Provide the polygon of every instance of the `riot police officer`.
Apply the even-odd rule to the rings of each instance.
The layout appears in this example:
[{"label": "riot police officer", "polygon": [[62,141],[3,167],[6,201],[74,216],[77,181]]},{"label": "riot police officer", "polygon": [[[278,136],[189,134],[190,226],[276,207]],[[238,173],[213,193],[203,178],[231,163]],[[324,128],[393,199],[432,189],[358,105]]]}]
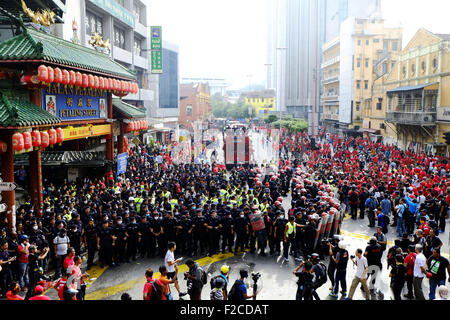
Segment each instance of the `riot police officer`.
[{"label": "riot police officer", "polygon": [[113,259],[115,263],[117,266],[121,263],[125,262],[125,256],[126,238],[127,240],[126,233],[126,226],[123,224],[122,217],[119,216],[116,220],[116,224],[113,228],[113,234],[117,239],[116,238],[113,254]]},{"label": "riot police officer", "polygon": [[126,262],[129,262],[130,256],[134,262],[135,260],[136,262],[136,256],[139,243],[138,241],[139,235],[138,236],[139,229],[140,229],[138,225],[135,217],[133,217],[130,222],[126,227],[126,233],[125,231],[126,241]]},{"label": "riot police officer", "polygon": [[275,240],[274,243],[275,251],[276,255],[281,253],[281,241],[283,241],[284,237],[284,233],[285,227],[287,223],[287,219],[284,218],[284,213],[280,211],[277,211],[277,217],[273,224],[274,228],[274,236]]},{"label": "riot police officer", "polygon": [[[206,220],[204,216],[202,214],[202,209],[200,208],[198,209],[197,210],[197,216],[193,218],[193,222],[192,220],[193,226],[193,249],[194,255],[197,254],[197,251],[199,247],[200,247],[200,253],[201,255],[205,255],[206,251],[205,245],[207,241]],[[200,246],[197,246],[199,242]]]},{"label": "riot police officer", "polygon": [[211,256],[217,253],[219,249],[219,244],[221,228],[219,216],[218,218],[217,215],[216,211],[212,211],[206,222],[207,226],[208,237],[209,255],[210,256]]},{"label": "riot police officer", "polygon": [[149,250],[150,250],[151,246],[151,238],[149,226],[149,222],[147,220],[147,216],[145,215],[141,217],[141,221],[138,224],[138,242],[140,257],[144,258],[147,253],[147,257],[151,254]]},{"label": "riot police officer", "polygon": [[102,224],[102,228],[98,231],[97,236],[97,242],[99,253],[99,258],[101,265],[102,269],[105,265],[114,266],[112,260],[113,240],[116,238],[113,236],[111,228],[108,225],[108,220],[104,220]]},{"label": "riot police officer", "polygon": [[246,238],[249,232],[248,220],[245,216],[244,212],[241,212],[239,216],[235,219],[234,223],[234,227],[236,234],[235,250],[235,255],[237,255],[238,251],[242,250],[243,252],[245,249],[245,244]]},{"label": "riot police officer", "polygon": [[225,215],[221,220],[220,225],[221,225],[222,243],[222,253],[226,253],[225,252],[227,246],[230,253],[233,251],[234,237],[234,219],[233,219],[231,211],[227,211]]},{"label": "riot police officer", "polygon": [[84,240],[85,247],[87,248],[88,259],[87,260],[87,270],[88,270],[93,266],[93,262],[95,254],[97,250],[97,228],[95,225],[94,220],[93,218],[89,218],[88,223],[85,229]]}]

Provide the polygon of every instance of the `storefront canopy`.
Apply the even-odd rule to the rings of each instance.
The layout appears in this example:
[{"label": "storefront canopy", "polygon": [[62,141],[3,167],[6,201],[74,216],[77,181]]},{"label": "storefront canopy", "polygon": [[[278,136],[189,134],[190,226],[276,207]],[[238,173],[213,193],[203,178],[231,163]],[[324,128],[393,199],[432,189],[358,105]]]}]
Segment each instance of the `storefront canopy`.
[{"label": "storefront canopy", "polygon": [[0,43],[0,63],[5,62],[39,62],[69,67],[77,69],[114,77],[126,80],[134,80],[137,78],[128,69],[111,59],[108,55],[87,47],[82,46],[30,28],[24,28],[22,33]]},{"label": "storefront canopy", "polygon": [[22,98],[15,97],[11,94],[7,94],[7,92],[0,91],[0,127],[17,127],[38,126],[53,125],[61,123],[60,119],[39,107],[29,101]]},{"label": "storefront canopy", "polygon": [[122,116],[127,119],[141,118],[145,118],[147,113],[143,110],[132,105],[128,104],[124,102],[120,99],[112,99],[113,108],[113,112],[114,111],[118,113]]},{"label": "storefront canopy", "polygon": [[403,92],[407,91],[426,90],[438,90],[439,88],[439,84],[437,83],[426,83],[428,84],[423,84],[419,85],[411,86],[400,87],[390,90],[387,91],[388,94],[393,93]]},{"label": "storefront canopy", "polygon": [[[103,166],[109,163],[106,159],[106,154],[103,152],[77,151],[44,151],[42,155],[41,161],[43,166],[51,166],[78,167]],[[29,155],[27,154],[16,155],[14,161],[15,166],[22,166],[20,165],[29,166]]]}]

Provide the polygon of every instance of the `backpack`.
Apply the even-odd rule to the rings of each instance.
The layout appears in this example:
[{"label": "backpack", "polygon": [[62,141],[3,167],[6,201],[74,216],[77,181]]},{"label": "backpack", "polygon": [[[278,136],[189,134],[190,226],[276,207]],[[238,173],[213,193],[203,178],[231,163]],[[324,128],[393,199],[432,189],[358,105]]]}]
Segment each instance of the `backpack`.
[{"label": "backpack", "polygon": [[155,280],[151,282],[151,289],[150,300],[153,301],[157,301],[161,300],[162,296],[162,289],[160,285],[158,284],[157,280]]},{"label": "backpack", "polygon": [[239,292],[240,280],[236,280],[228,294],[228,300],[235,301],[239,300]]},{"label": "backpack", "polygon": [[320,276],[316,279],[315,284],[316,284],[316,288],[318,288],[327,282],[327,269],[326,265],[322,262],[320,262],[319,261],[318,266],[320,266]]},{"label": "backpack", "polygon": [[211,290],[210,295],[210,300],[220,300],[218,301],[224,300],[224,297],[222,289],[216,288],[215,288]]},{"label": "backpack", "polygon": [[216,280],[220,277],[221,277],[219,274],[218,276],[212,277],[210,280],[210,285],[212,291],[215,287]]},{"label": "backpack", "polygon": [[403,215],[403,219],[406,221],[412,218],[412,215],[409,209],[409,206],[405,203],[403,204],[405,209],[404,208]]},{"label": "backpack", "polygon": [[384,224],[384,226],[382,232],[385,234],[389,233],[388,232],[388,227],[390,223],[390,219],[389,216],[385,215],[384,216],[384,220],[383,218]]},{"label": "backpack", "polygon": [[207,283],[207,274],[203,269],[199,267],[199,268],[201,272],[201,281],[203,285],[206,285]]}]

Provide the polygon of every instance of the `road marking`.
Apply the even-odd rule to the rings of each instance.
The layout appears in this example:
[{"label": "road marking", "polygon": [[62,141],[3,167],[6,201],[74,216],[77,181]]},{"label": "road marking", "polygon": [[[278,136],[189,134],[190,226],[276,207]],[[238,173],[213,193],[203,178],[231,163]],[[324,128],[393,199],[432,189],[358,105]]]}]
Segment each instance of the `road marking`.
[{"label": "road marking", "polygon": [[[145,280],[143,276],[142,277],[135,279],[113,286],[102,289],[86,294],[85,300],[100,300],[105,298],[109,296],[112,296],[125,291],[129,290],[137,285],[141,285],[145,284]],[[227,253],[223,254],[218,254],[211,257],[204,257],[194,261],[197,262],[199,266],[203,266],[207,265],[234,257],[234,253]],[[188,271],[188,266],[184,264],[179,266],[178,267],[178,273],[180,274]],[[157,278],[160,276],[160,272],[155,272],[153,277]]]}]

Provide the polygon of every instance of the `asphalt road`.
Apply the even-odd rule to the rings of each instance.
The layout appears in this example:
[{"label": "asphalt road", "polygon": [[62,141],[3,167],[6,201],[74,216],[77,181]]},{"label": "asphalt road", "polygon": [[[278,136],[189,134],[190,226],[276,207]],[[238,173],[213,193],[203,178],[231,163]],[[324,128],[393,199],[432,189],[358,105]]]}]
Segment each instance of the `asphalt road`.
[{"label": "asphalt road", "polygon": [[[298,263],[291,258],[288,263],[284,263],[280,256],[271,256],[261,257],[256,254],[245,253],[237,256],[230,254],[221,254],[210,257],[197,257],[193,258],[208,272],[208,283],[211,276],[217,275],[221,266],[225,264],[231,267],[229,290],[232,284],[239,276],[239,269],[245,269],[261,273],[261,278],[258,283],[258,299],[267,300],[294,300],[297,288],[296,278],[292,273]],[[91,275],[86,300],[119,300],[122,293],[128,292],[134,300],[142,300],[142,292],[145,281],[144,274],[145,270],[150,267],[156,271],[163,262],[162,258],[156,259],[141,259],[135,262],[121,265],[117,267],[101,269],[96,267],[89,271]],[[367,227],[368,223],[367,217],[365,220],[357,220],[345,219],[342,225],[342,234],[350,240],[349,254],[353,254],[357,248],[365,249],[369,238],[376,230]],[[384,296],[374,296],[373,299],[383,299],[388,300],[393,299],[389,286],[389,272],[386,268],[386,250],[383,256],[383,268],[376,287],[382,292]],[[256,151],[255,160],[260,163],[272,159],[275,155],[269,146],[259,145],[257,141],[262,141],[262,134],[252,133],[252,142]],[[328,296],[330,283],[329,281],[316,291],[321,299],[335,299]],[[449,227],[447,232],[439,237],[444,242],[443,255],[449,258]],[[355,269],[349,260],[346,279],[348,291],[355,273]],[[186,284],[181,274],[187,271],[187,265],[179,265],[179,277],[181,290],[185,292]],[[392,245],[396,235],[395,229],[391,227],[388,234],[388,248]],[[203,288],[202,299],[209,300],[209,283]],[[364,299],[361,290],[357,289],[354,296],[355,300]],[[423,280],[424,295],[428,298],[428,280]],[[290,195],[283,202],[284,207],[289,210],[290,200]],[[47,294],[54,299],[57,299],[56,291],[52,289]],[[171,286],[174,299],[179,299],[175,287]],[[222,145],[220,141],[215,147],[221,150]],[[213,148],[208,148],[207,157],[212,152]],[[249,280],[249,288],[252,293],[252,281]],[[223,157],[223,152],[218,155]],[[176,251],[174,256],[178,258]]]}]

